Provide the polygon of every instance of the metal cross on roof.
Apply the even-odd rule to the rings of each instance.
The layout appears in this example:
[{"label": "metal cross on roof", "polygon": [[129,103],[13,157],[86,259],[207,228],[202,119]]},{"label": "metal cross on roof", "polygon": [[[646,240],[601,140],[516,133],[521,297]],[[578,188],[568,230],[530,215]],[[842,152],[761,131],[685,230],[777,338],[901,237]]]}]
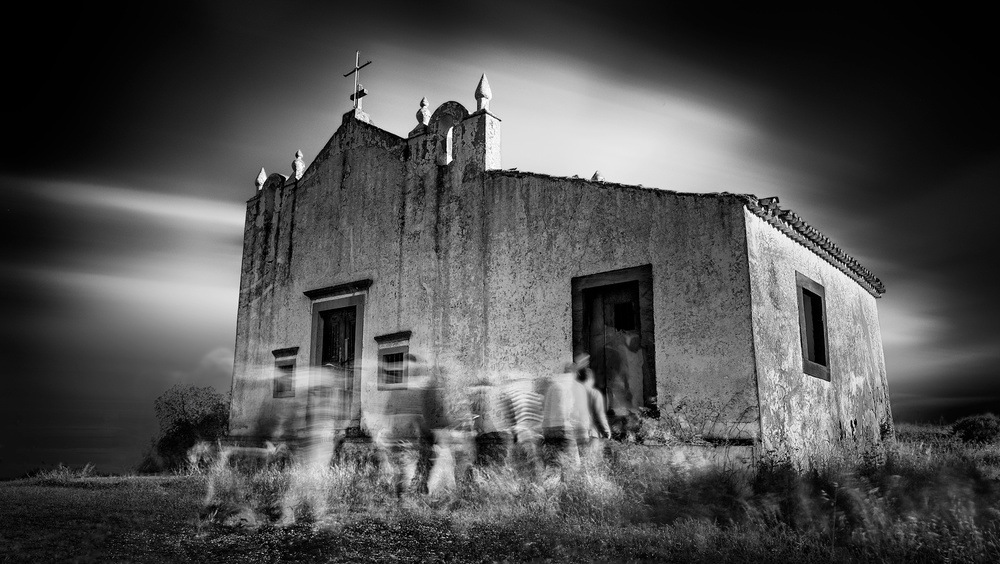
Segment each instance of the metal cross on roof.
[{"label": "metal cross on roof", "polygon": [[369,61],[364,64],[359,66],[359,60],[360,51],[356,51],[356,61],[354,69],[343,76],[347,77],[354,73],[354,93],[349,97],[354,103],[354,109],[361,109],[361,98],[368,94],[367,90],[359,83],[360,69],[370,64],[373,61]]}]

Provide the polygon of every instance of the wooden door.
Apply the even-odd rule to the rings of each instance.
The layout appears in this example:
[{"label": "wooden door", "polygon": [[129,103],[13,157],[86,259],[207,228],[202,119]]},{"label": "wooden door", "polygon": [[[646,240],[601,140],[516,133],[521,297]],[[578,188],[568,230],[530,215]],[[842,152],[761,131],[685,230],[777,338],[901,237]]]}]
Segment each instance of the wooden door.
[{"label": "wooden door", "polygon": [[316,380],[310,384],[307,418],[308,422],[314,424],[320,419],[340,421],[350,417],[349,411],[355,374],[357,339],[356,306],[343,307],[319,312],[320,348],[320,366],[316,373]]},{"label": "wooden door", "polygon": [[637,280],[592,288],[585,291],[585,301],[587,328],[587,343],[591,360],[591,367],[595,373],[595,386],[605,393],[609,410],[617,409],[621,410],[642,407],[645,395],[642,362],[634,360],[642,357],[643,353],[640,347],[641,333],[639,286]]}]

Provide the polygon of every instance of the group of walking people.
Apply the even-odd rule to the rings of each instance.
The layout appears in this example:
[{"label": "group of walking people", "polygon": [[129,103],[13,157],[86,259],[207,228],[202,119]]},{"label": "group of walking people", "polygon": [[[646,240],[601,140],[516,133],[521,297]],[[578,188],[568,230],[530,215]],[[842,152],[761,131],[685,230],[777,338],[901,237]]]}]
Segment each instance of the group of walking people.
[{"label": "group of walking people", "polygon": [[436,428],[430,424],[441,401],[441,391],[428,380],[417,377],[406,385],[390,389],[382,428],[373,437],[385,469],[393,474],[397,496],[417,489],[431,493],[453,487],[474,464],[511,463],[537,471],[546,466],[576,467],[586,460],[598,460],[603,452],[603,441],[612,435],[607,419],[604,395],[594,386],[595,378],[588,355],[583,354],[564,366],[561,373],[537,380],[521,379],[498,385],[473,386],[469,389],[471,412],[467,419]]},{"label": "group of walking people", "polygon": [[[568,469],[601,459],[604,440],[611,436],[603,393],[595,387],[589,356],[584,354],[564,366],[561,372],[542,379],[523,378],[499,384],[484,384],[459,391],[468,395],[469,413],[455,421],[443,416],[443,393],[419,358],[410,354],[411,372],[406,382],[383,388],[385,403],[381,414],[368,413],[368,423],[381,419],[373,429],[372,440],[381,470],[390,476],[397,499],[413,493],[437,494],[452,491],[470,474],[473,465],[511,464],[528,475],[539,475],[547,466]],[[210,481],[206,507],[217,506],[217,489],[240,489],[236,475],[223,470],[239,458],[239,467],[251,462],[265,465],[282,457],[295,466],[280,503],[280,523],[293,523],[295,508],[306,504],[317,520],[328,512],[324,481],[332,462],[340,457],[345,440],[343,425],[350,401],[339,397],[334,391],[346,388],[343,375],[322,373],[311,379],[313,385],[302,398],[307,411],[306,426],[298,430],[291,452],[278,435],[263,448],[218,445],[220,449]]]}]

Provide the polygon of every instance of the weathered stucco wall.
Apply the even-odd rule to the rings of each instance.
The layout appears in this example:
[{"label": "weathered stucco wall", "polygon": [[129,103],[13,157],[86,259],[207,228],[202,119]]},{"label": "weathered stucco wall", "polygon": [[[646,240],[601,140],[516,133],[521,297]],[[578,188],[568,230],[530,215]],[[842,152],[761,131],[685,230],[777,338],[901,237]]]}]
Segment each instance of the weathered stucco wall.
[{"label": "weathered stucco wall", "polygon": [[488,303],[485,368],[496,373],[525,371],[534,376],[549,375],[572,357],[571,277],[652,264],[657,394],[662,416],[680,424],[685,432],[719,438],[755,438],[758,432],[749,289],[742,208],[733,196],[683,194],[591,181],[496,171],[487,174],[485,228],[488,233],[486,277]]},{"label": "weathered stucco wall", "polygon": [[[750,211],[745,211],[747,245],[752,296],[753,331],[758,377],[763,451],[775,457],[799,461],[820,460],[837,452],[878,457],[884,446],[884,440],[892,431],[885,366],[875,298],[848,276],[815,254],[796,243]],[[821,284],[825,289],[830,376],[830,382],[803,373],[796,280],[796,271]]]},{"label": "weathered stucco wall", "polygon": [[[755,248],[740,199],[734,196],[689,194],[499,170],[499,120],[487,112],[469,113],[457,103],[446,103],[408,140],[389,134],[350,115],[297,183],[273,174],[248,205],[238,321],[231,434],[261,437],[293,432],[304,425],[306,392],[311,377],[313,301],[303,292],[367,279],[373,281],[364,294],[363,332],[355,418],[363,412],[366,426],[377,431],[391,395],[377,389],[377,335],[411,330],[409,347],[440,376],[446,405],[454,405],[473,384],[522,376],[537,378],[550,375],[573,358],[572,278],[646,265],[652,268],[656,381],[660,415],[686,433],[713,438],[757,438],[760,431],[756,361],[760,359],[759,310],[751,310],[752,295],[765,287],[748,263],[747,248]],[[273,398],[274,350],[295,347],[296,397]],[[783,340],[797,347],[796,333]]]},{"label": "weathered stucco wall", "polygon": [[[367,279],[373,282],[365,292],[362,351],[354,417],[364,414],[367,426],[378,429],[391,394],[377,390],[377,347],[374,336],[411,330],[410,350],[451,378],[466,381],[483,360],[482,204],[482,170],[499,164],[497,119],[484,111],[469,117],[466,111],[452,124],[451,164],[440,165],[446,131],[433,119],[428,133],[405,140],[348,115],[340,128],[298,182],[287,182],[279,175],[272,175],[259,194],[248,202],[238,322],[230,433],[235,436],[266,437],[291,434],[305,425],[305,398],[312,372],[304,369],[313,361],[312,339],[313,303],[303,292]],[[274,350],[297,347],[295,397],[273,398]],[[463,183],[479,186],[465,189]]]},{"label": "weathered stucco wall", "polygon": [[[246,230],[233,390],[234,398],[230,429],[232,435],[268,436],[296,431],[304,425],[303,396],[308,389],[311,372],[303,369],[311,363],[312,301],[302,292],[357,280],[378,278],[365,304],[364,330],[367,336],[395,330],[398,280],[388,274],[398,267],[399,209],[404,173],[401,139],[355,119],[347,119],[300,180],[274,189],[274,212],[266,210],[272,187],[266,183],[258,196],[248,203],[248,226]],[[295,398],[273,398],[274,359],[272,350],[297,346]],[[364,350],[362,366],[374,364],[374,351]]]}]

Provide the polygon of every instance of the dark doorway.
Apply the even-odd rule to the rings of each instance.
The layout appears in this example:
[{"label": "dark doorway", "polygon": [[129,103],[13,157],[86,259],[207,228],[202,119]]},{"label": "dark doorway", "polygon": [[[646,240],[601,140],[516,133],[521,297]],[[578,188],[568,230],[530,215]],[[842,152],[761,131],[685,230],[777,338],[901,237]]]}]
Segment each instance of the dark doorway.
[{"label": "dark doorway", "polygon": [[357,332],[356,322],[357,314],[357,306],[348,306],[319,312],[320,348],[320,367],[310,385],[307,410],[307,424],[313,425],[323,421],[339,422],[340,427],[349,419],[355,367]]},{"label": "dark doorway", "polygon": [[306,424],[312,426],[324,421],[334,421],[337,427],[355,427],[360,424],[359,390],[360,384],[360,367],[362,355],[362,323],[364,307],[364,296],[357,295],[313,304],[313,334],[312,365],[306,409]]},{"label": "dark doorway", "polygon": [[[635,281],[594,288],[584,291],[586,315],[587,349],[591,357],[591,368],[595,371],[596,385],[603,390],[607,388],[610,377],[621,370],[621,360],[616,353],[617,345],[630,333],[638,334],[639,318],[638,283]],[[632,388],[626,380],[626,387]]]},{"label": "dark doorway", "polygon": [[572,282],[574,354],[587,353],[591,358],[591,367],[595,373],[595,384],[605,395],[609,412],[614,416],[627,417],[632,414],[655,413],[657,398],[655,372],[651,266],[639,267],[575,278]]}]

